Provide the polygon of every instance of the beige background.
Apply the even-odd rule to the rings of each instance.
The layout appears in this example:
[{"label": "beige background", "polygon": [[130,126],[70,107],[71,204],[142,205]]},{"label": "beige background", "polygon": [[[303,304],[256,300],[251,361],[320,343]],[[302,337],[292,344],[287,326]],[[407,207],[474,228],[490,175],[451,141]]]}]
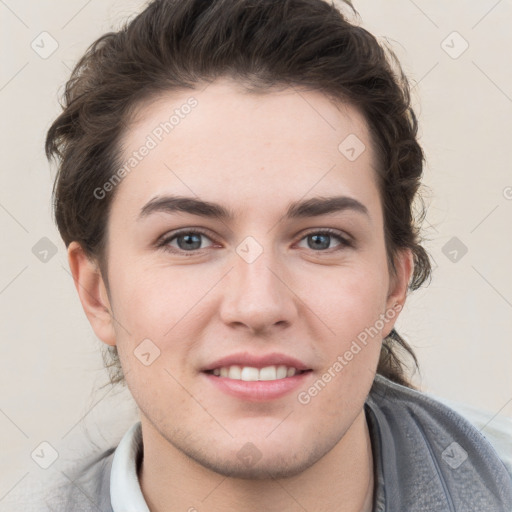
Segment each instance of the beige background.
[{"label": "beige background", "polygon": [[[399,323],[399,330],[414,345],[423,373],[415,379],[426,391],[482,408],[497,417],[512,417],[512,239],[511,235],[512,207],[511,137],[512,129],[512,68],[510,64],[512,5],[510,0],[455,1],[429,0],[354,0],[365,27],[378,36],[386,36],[415,85],[413,92],[421,129],[421,139],[428,157],[425,180],[429,210],[425,232],[435,268],[432,285],[412,295]],[[143,3],[139,1],[60,0],[50,1],[6,0],[0,2],[2,65],[0,71],[1,136],[2,144],[0,206],[2,237],[2,264],[0,268],[0,302],[2,353],[0,360],[0,432],[2,441],[0,500],[26,478],[45,473],[30,457],[43,441],[54,447],[62,460],[75,458],[80,444],[90,451],[90,442],[102,447],[117,442],[136,415],[128,392],[97,388],[106,381],[97,341],[82,310],[69,273],[65,248],[52,222],[50,202],[53,173],[43,155],[44,134],[58,111],[57,95],[76,60],[93,40],[126,19]],[[44,264],[31,250],[45,236],[55,244],[58,252]],[[40,34],[46,30],[59,45],[55,52],[44,60],[30,45],[46,37],[45,49],[51,49],[49,38]],[[453,236],[467,247],[468,253],[453,263],[447,256]]]}]

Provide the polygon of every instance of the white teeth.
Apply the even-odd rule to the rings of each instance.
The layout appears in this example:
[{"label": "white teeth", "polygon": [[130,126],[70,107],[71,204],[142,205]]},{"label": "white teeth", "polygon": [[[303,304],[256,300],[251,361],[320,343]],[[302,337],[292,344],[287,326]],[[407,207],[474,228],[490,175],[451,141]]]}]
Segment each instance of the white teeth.
[{"label": "white teeth", "polygon": [[267,367],[261,368],[259,372],[259,380],[276,380],[276,367],[274,366],[269,366]]},{"label": "white teeth", "polygon": [[295,368],[291,367],[287,369],[287,377],[289,377],[294,376],[297,372],[297,370]]},{"label": "white teeth", "polygon": [[232,366],[230,367],[229,368],[228,377],[231,379],[241,380],[241,368],[238,366]]},{"label": "white teeth", "polygon": [[273,366],[268,366],[260,369],[253,367],[243,367],[235,365],[233,366],[217,368],[212,371],[214,375],[235,380],[252,381],[268,381],[281,379],[293,376],[300,372],[296,368],[283,365]]},{"label": "white teeth", "polygon": [[257,368],[249,367],[243,367],[241,374],[241,380],[246,381],[255,381],[259,380],[259,371]]},{"label": "white teeth", "polygon": [[287,367],[283,365],[279,365],[276,372],[277,374],[277,379],[279,379],[286,378],[287,374]]}]

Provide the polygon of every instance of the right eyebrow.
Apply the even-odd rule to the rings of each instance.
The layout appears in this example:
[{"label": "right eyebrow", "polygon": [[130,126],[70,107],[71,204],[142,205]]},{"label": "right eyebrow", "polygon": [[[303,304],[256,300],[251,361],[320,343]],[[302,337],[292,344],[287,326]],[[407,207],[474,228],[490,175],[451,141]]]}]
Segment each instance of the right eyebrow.
[{"label": "right eyebrow", "polygon": [[171,214],[177,212],[183,212],[198,216],[216,218],[220,220],[229,220],[235,217],[234,213],[216,203],[200,200],[191,197],[177,196],[157,196],[150,200],[141,210],[139,214],[138,221],[156,212],[168,213]]}]

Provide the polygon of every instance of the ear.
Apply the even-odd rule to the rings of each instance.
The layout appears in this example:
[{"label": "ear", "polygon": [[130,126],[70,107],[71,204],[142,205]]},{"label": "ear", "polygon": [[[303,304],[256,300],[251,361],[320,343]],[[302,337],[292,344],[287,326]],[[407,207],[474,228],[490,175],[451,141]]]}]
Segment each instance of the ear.
[{"label": "ear", "polygon": [[70,268],[81,303],[85,313],[97,337],[107,344],[112,346],[116,344],[115,334],[112,314],[107,292],[100,270],[97,264],[89,259],[78,242],[72,241],[68,248],[68,260]]},{"label": "ear", "polygon": [[391,275],[386,304],[386,313],[385,311],[386,324],[382,332],[384,338],[389,335],[395,324],[400,312],[404,307],[409,284],[414,267],[413,255],[411,249],[403,249],[395,256],[395,272]]}]

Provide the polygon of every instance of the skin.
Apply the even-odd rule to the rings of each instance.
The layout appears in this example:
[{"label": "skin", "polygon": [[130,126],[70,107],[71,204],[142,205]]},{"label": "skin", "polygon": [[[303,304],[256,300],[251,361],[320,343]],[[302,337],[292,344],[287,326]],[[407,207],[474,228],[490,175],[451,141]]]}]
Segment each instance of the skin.
[{"label": "skin", "polygon": [[[382,339],[390,332],[398,315],[385,323],[381,331],[305,406],[296,397],[322,376],[364,329],[374,325],[381,314],[404,303],[412,267],[411,253],[403,250],[396,259],[396,275],[389,272],[384,236],[382,207],[376,180],[376,162],[366,122],[354,106],[335,104],[320,92],[291,89],[250,95],[229,79],[218,80],[202,90],[173,91],[141,106],[122,142],[127,158],[170,113],[193,95],[199,103],[117,186],[108,225],[108,290],[95,262],[88,259],[75,241],[68,247],[69,262],[84,310],[97,336],[108,345],[117,345],[126,381],[140,411],[145,455],[138,477],[151,512],[197,509],[203,511],[353,511],[370,510],[373,497],[373,457],[363,406],[375,375]],[[312,371],[299,388],[278,399],[261,402],[245,401],[217,390],[199,370],[219,357],[243,351],[258,354],[281,352],[302,360]],[[141,208],[156,195],[180,195],[219,203],[235,212],[233,220],[225,221],[183,213],[155,213],[137,221]],[[337,195],[350,196],[365,205],[368,215],[351,209],[303,219],[284,219],[287,208],[292,201]],[[183,228],[202,228],[210,234],[200,238],[191,257],[175,238],[167,243],[176,253],[155,247],[161,237]],[[349,161],[337,148],[349,134],[356,134],[367,148],[355,161]],[[160,349],[160,356],[146,367],[133,352],[147,337]],[[246,236],[252,236],[264,251],[250,264],[235,251]],[[253,443],[262,457],[252,465],[244,465],[236,455],[246,443]],[[353,241],[353,246],[344,246],[334,237],[320,238],[320,250],[310,236],[328,227]]]}]

